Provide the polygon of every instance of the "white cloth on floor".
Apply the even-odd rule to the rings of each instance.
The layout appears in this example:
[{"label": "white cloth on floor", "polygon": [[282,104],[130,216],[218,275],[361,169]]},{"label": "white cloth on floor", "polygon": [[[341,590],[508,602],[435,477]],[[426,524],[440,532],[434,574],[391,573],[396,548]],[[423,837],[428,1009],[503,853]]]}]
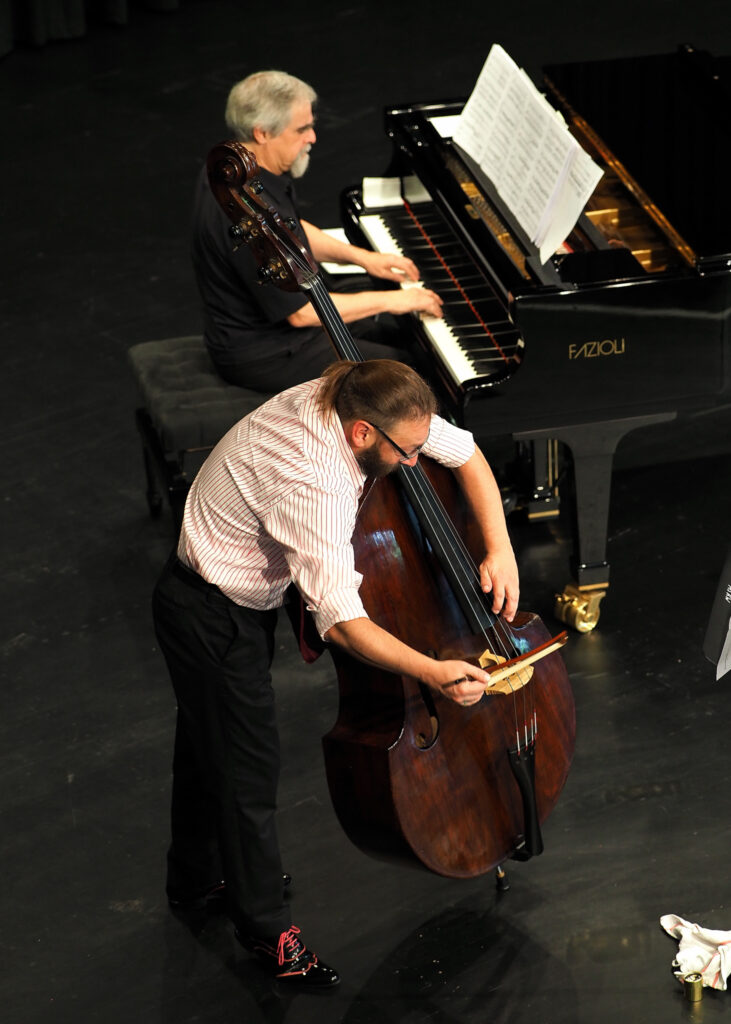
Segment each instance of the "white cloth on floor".
[{"label": "white cloth on floor", "polygon": [[712,930],[687,921],[676,915],[668,914],[660,917],[660,922],[665,931],[673,937],[680,940],[677,957],[673,962],[675,976],[681,979],[689,973],[696,972],[701,974],[704,986],[726,991],[728,975],[731,971],[731,931]]}]

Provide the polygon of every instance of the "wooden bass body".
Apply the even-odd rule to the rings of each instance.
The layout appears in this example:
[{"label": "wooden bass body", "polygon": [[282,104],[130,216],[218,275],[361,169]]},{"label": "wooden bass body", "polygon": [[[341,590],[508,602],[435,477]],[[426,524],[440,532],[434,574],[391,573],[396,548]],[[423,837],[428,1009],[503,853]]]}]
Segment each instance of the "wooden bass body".
[{"label": "wooden bass body", "polygon": [[[409,862],[448,877],[465,878],[481,875],[512,856],[520,857],[526,831],[526,806],[508,756],[527,717],[535,712],[538,730],[534,746],[535,811],[541,823],[551,814],[565,782],[574,750],[575,720],[573,696],[562,656],[556,652],[536,663],[531,681],[515,695],[486,696],[477,704],[467,709],[435,693],[413,678],[393,675],[364,664],[332,649],[340,686],[339,716],[333,728],[323,739],[328,784],[335,809],[346,835],[364,852],[380,858]],[[387,478],[378,481],[363,503],[354,540],[357,568],[365,577],[360,592],[370,617],[409,645],[438,657],[477,658],[486,646],[484,637],[471,635],[456,600],[395,481]],[[470,548],[469,524],[452,474],[432,461],[423,459],[428,476]],[[519,650],[533,649],[550,638],[538,616],[519,612],[510,628]],[[473,555],[480,561],[476,537]]]}]

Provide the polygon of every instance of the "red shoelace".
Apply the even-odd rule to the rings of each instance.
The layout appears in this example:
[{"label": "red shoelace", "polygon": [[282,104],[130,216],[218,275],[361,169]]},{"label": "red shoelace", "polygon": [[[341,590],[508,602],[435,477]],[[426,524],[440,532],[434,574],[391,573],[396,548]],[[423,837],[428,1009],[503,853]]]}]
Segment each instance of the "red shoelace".
[{"label": "red shoelace", "polygon": [[295,937],[301,932],[298,927],[292,925],[288,931],[281,933],[277,948],[278,963],[281,967],[287,959],[296,959],[298,955],[302,952],[304,948],[300,940]]}]

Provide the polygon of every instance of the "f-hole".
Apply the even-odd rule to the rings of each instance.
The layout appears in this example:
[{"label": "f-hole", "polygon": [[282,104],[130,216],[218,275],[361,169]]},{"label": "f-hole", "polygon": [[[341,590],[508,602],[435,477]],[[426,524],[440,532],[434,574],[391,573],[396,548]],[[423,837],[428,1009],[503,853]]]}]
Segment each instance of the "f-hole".
[{"label": "f-hole", "polygon": [[430,733],[420,732],[415,735],[415,742],[418,748],[425,750],[432,746],[439,734],[439,724],[436,709],[430,688],[423,683],[419,683],[419,688],[423,702],[426,708],[429,717]]}]

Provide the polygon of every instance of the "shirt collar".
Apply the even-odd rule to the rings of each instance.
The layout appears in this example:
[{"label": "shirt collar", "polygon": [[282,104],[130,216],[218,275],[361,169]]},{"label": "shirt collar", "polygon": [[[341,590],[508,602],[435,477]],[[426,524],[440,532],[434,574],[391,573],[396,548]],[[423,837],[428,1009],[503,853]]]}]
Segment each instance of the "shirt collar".
[{"label": "shirt collar", "polygon": [[282,203],[286,201],[293,203],[295,199],[294,185],[292,180],[288,174],[284,173],[278,175],[273,173],[262,167],[259,167],[257,174],[267,193],[274,199],[276,203]]},{"label": "shirt collar", "polygon": [[362,471],[353,451],[347,441],[341,420],[335,410],[327,421],[323,420],[318,404],[318,394],[320,383],[319,379],[299,386],[303,391],[307,390],[303,412],[303,420],[309,423],[310,427],[320,439],[335,447],[341,459],[350,480],[358,495],[362,492],[366,477]]},{"label": "shirt collar", "polygon": [[336,442],[344,460],[354,485],[358,490],[359,494],[362,491],[366,478],[355,456],[355,454],[347,441],[340,417],[335,412],[331,424],[331,431],[335,438]]}]

